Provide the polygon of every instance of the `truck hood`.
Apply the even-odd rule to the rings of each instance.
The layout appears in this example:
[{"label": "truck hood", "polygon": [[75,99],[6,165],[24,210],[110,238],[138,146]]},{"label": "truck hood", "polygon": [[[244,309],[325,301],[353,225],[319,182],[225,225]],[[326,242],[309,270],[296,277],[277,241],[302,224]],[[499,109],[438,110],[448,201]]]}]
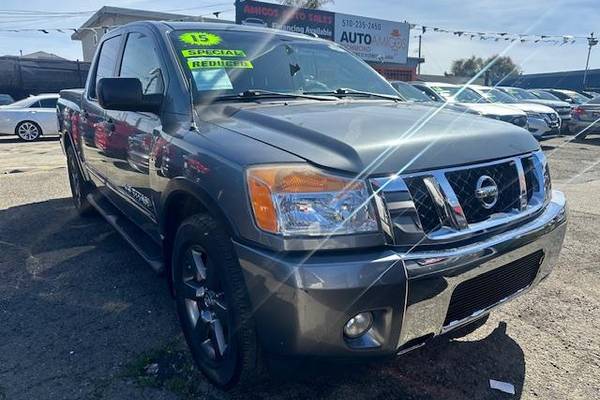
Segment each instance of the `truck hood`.
[{"label": "truck hood", "polygon": [[210,105],[199,113],[206,121],[286,151],[320,166],[353,173],[365,172],[371,176],[399,172],[406,173],[497,159],[533,151],[539,148],[537,141],[525,130],[512,125],[480,117],[416,104],[369,100],[347,100],[336,102],[293,101],[289,103]]}]

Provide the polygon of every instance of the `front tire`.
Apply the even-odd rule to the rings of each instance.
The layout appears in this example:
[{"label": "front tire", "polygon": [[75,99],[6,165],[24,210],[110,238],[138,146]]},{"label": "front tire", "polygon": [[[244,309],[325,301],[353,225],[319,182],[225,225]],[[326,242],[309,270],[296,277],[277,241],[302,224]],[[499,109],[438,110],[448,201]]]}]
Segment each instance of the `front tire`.
[{"label": "front tire", "polygon": [[42,134],[42,130],[40,126],[36,123],[31,121],[22,121],[15,127],[15,132],[20,139],[24,141],[31,142],[37,140]]},{"label": "front tire", "polygon": [[219,387],[226,389],[240,383],[244,384],[254,382],[262,373],[260,358],[260,351],[249,299],[239,263],[231,243],[231,239],[217,221],[207,215],[199,214],[186,219],[178,228],[173,247],[172,268],[171,276],[177,311],[183,332],[195,362],[208,379]]}]

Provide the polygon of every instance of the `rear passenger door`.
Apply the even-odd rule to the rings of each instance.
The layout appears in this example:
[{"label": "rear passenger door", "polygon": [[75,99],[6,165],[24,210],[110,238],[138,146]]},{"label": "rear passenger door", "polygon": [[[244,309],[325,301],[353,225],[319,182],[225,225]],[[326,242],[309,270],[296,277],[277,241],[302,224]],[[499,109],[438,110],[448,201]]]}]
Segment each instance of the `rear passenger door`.
[{"label": "rear passenger door", "polygon": [[[107,122],[111,125],[112,129],[111,139],[114,150],[106,159],[107,176],[112,189],[116,191],[118,196],[116,199],[129,215],[141,226],[152,226],[155,221],[155,213],[152,192],[150,188],[149,168],[151,160],[151,153],[158,135],[154,133],[155,129],[161,130],[161,121],[159,115],[148,112],[140,112],[105,110]],[[164,94],[165,88],[165,82],[163,77],[164,65],[154,37],[150,31],[140,27],[127,34],[117,76],[125,78],[136,78],[141,82],[143,94],[147,95],[156,94]]]}]

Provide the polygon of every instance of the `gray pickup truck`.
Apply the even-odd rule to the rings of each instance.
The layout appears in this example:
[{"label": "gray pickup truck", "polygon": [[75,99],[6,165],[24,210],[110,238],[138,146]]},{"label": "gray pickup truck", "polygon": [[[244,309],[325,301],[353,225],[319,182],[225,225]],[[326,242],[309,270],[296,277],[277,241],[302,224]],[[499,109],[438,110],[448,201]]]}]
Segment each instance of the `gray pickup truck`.
[{"label": "gray pickup truck", "polygon": [[464,334],[484,322],[491,310],[530,289],[548,276],[561,248],[566,228],[566,206],[563,194],[552,189],[547,161],[536,140],[527,131],[510,124],[403,101],[392,87],[369,66],[334,43],[303,35],[253,27],[201,23],[139,22],[110,31],[101,40],[84,90],[62,90],[58,104],[58,119],[75,206],[81,215],[100,213],[170,285],[182,328],[196,363],[212,382],[225,388],[255,379],[272,356],[363,357],[396,356],[422,345],[435,336]]}]

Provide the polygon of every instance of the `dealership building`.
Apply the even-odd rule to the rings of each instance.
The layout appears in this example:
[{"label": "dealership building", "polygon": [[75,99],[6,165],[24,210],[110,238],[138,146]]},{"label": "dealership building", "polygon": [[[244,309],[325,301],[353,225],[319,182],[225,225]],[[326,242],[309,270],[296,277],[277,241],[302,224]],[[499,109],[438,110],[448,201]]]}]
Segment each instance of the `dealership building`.
[{"label": "dealership building", "polygon": [[[409,32],[409,23],[389,21],[319,10],[297,9],[276,4],[251,1],[237,1],[236,6],[236,23],[241,24],[257,25],[313,35],[336,42],[355,53],[387,79],[408,81],[417,79],[417,66],[425,60],[408,56]],[[104,6],[91,16],[70,38],[81,42],[84,62],[91,62],[101,36],[113,27],[136,21],[145,20],[197,21],[227,23],[234,23],[234,21],[177,14]]]}]

